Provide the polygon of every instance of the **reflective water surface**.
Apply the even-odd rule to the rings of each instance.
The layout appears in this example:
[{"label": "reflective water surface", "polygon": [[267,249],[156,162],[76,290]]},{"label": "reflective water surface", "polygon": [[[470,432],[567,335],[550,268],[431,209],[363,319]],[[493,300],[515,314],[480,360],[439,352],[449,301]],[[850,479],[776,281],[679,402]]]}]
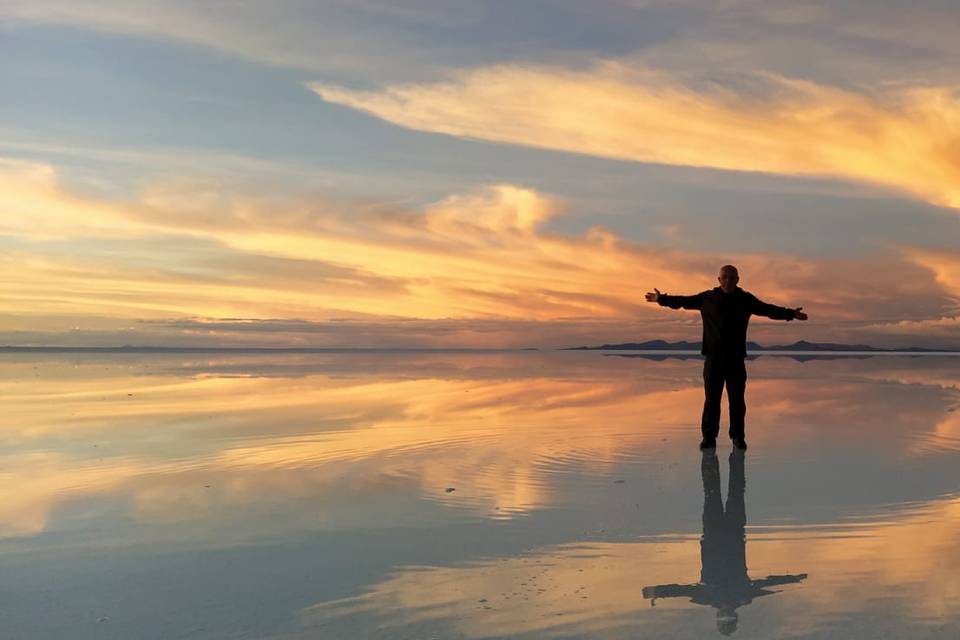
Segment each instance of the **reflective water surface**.
[{"label": "reflective water surface", "polygon": [[960,638],[960,357],[886,357],[801,360],[766,356],[748,362],[747,437],[751,449],[737,456],[725,440],[714,454],[697,451],[702,390],[699,359],[628,358],[594,352],[457,354],[149,355],[4,354],[0,360],[0,467],[5,489],[0,510],[0,636],[30,638],[701,638],[904,638]]}]

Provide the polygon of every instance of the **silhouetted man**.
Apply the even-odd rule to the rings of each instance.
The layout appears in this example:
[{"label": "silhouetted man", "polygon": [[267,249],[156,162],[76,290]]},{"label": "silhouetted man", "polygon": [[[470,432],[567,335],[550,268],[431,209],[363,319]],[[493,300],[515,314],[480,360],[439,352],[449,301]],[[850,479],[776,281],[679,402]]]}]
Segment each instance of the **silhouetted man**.
[{"label": "silhouetted man", "polygon": [[701,539],[701,578],[698,584],[669,584],[646,587],[642,590],[643,597],[651,599],[652,607],[657,598],[684,597],[697,604],[708,605],[717,609],[717,627],[722,634],[729,635],[737,629],[738,621],[737,608],[751,603],[754,598],[778,593],[767,588],[797,582],[806,578],[808,574],[788,575],[773,575],[760,580],[750,580],[746,567],[744,453],[740,450],[731,451],[727,502],[725,512],[721,496],[719,463],[714,449],[703,451],[701,468],[704,495],[703,516],[703,535]]},{"label": "silhouetted man", "polygon": [[700,310],[703,323],[703,337],[701,353],[705,356],[704,371],[705,400],[701,423],[702,437],[700,449],[715,448],[720,424],[720,406],[724,385],[726,386],[729,405],[730,423],[729,434],[736,449],[747,449],[744,432],[746,371],[745,367],[747,326],[751,315],[759,315],[780,320],[806,320],[807,316],[800,307],[793,309],[767,304],[737,286],[739,278],[736,266],[726,265],[721,268],[718,279],[721,286],[690,296],[676,296],[664,294],[655,289],[646,295],[646,300],[675,309]]}]

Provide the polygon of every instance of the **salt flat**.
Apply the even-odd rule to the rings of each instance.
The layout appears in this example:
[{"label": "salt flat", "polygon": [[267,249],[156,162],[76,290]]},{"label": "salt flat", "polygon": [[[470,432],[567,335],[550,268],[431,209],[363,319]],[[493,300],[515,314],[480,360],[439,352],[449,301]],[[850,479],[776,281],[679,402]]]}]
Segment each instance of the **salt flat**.
[{"label": "salt flat", "polygon": [[702,390],[699,359],[623,357],[595,352],[278,354],[4,354],[0,362],[4,499],[0,504],[0,611],[5,638],[702,638],[729,634],[746,638],[960,637],[960,357],[883,357],[798,360],[767,355],[748,362],[747,454],[737,457],[723,438],[715,456],[697,451]]}]

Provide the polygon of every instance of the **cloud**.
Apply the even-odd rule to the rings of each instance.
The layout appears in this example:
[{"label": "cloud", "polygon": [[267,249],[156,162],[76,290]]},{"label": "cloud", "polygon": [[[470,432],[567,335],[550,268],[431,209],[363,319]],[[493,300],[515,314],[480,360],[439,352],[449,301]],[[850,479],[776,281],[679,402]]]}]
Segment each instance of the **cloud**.
[{"label": "cloud", "polygon": [[955,295],[954,253],[944,249],[883,251],[860,257],[811,259],[757,252],[732,256],[634,244],[599,226],[572,235],[549,231],[551,221],[579,214],[571,204],[531,188],[509,184],[481,186],[417,209],[383,202],[324,198],[323,194],[267,195],[220,182],[169,180],[150,184],[133,200],[107,199],[73,192],[62,185],[56,170],[48,165],[10,161],[0,164],[0,205],[10,214],[0,217],[5,251],[0,256],[0,273],[5,289],[5,314],[0,320],[3,342],[18,344],[246,344],[251,345],[508,347],[577,345],[656,338],[696,339],[699,335],[697,314],[672,312],[644,302],[644,293],[653,286],[674,294],[712,288],[717,265],[733,261],[742,269],[745,287],[774,304],[805,306],[814,320],[806,325],[756,321],[751,336],[759,341],[782,343],[801,338],[863,341],[856,330],[879,323],[932,320],[950,315]]},{"label": "cloud", "polygon": [[951,292],[960,310],[960,250],[953,250],[922,248],[908,248],[906,252],[909,259],[932,272],[938,282]]},{"label": "cloud", "polygon": [[888,323],[880,323],[869,325],[868,329],[879,333],[910,336],[935,337],[950,339],[956,337],[960,331],[960,316],[947,316],[939,318],[922,320],[904,320]]},{"label": "cloud", "polygon": [[[502,14],[464,5],[451,10],[448,4],[433,1],[402,4],[355,0],[327,0],[319,6],[292,0],[279,0],[268,6],[255,2],[225,3],[213,9],[189,0],[172,0],[161,5],[143,0],[108,0],[94,4],[80,4],[66,0],[47,0],[25,3],[14,0],[0,0],[0,13],[10,26],[35,25],[65,25],[103,32],[126,34],[198,46],[264,64],[349,77],[384,77],[398,73],[421,77],[442,67],[452,54],[463,60],[488,44],[470,29],[482,20],[485,26],[494,26]],[[448,38],[430,37],[449,32]],[[450,44],[459,36],[460,44]]]},{"label": "cloud", "polygon": [[142,0],[105,0],[95,3],[79,3],[68,0],[0,0],[0,11],[10,25],[62,25],[190,43],[251,60],[357,79],[435,76],[445,68],[518,60],[529,61],[561,60],[582,67],[584,56],[641,55],[664,66],[694,71],[706,68],[797,72],[805,78],[839,78],[848,82],[892,80],[905,77],[957,76],[952,63],[960,51],[953,29],[955,8],[937,0],[913,2],[908,12],[888,3],[769,0],[729,0],[709,4],[698,0],[599,0],[587,6],[578,3],[534,2],[506,4],[423,0],[384,3],[377,0],[325,0],[321,7],[295,1],[276,1],[267,7],[253,1],[218,5],[215,11],[190,0],[171,0],[160,5]]},{"label": "cloud", "polygon": [[960,208],[960,158],[953,149],[960,136],[960,102],[954,89],[946,87],[904,89],[873,96],[781,76],[755,75],[745,88],[715,83],[697,88],[677,76],[605,61],[589,72],[539,66],[503,65],[461,72],[451,81],[388,86],[376,91],[354,90],[322,83],[309,85],[324,100],[357,109],[404,127],[476,139],[651,163],[780,174],[825,176],[865,182],[909,193],[930,202]]},{"label": "cloud", "polygon": [[[0,172],[1,200],[17,214],[3,217],[0,230],[19,240],[18,250],[6,255],[6,268],[27,270],[10,281],[12,298],[35,299],[46,290],[58,289],[57,298],[68,306],[89,297],[89,307],[111,303],[142,312],[147,309],[181,315],[195,304],[205,317],[247,316],[253,307],[266,317],[278,317],[264,310],[271,306],[288,316],[312,318],[354,314],[430,318],[457,317],[518,317],[544,319],[583,315],[609,317],[639,306],[643,292],[633,291],[627,299],[614,286],[629,276],[678,283],[676,269],[667,265],[669,255],[639,254],[599,230],[579,239],[545,235],[537,227],[560,209],[556,202],[539,192],[512,185],[498,185],[445,199],[418,212],[356,206],[345,209],[315,198],[281,202],[245,197],[226,189],[190,188],[182,182],[148,188],[138,202],[111,202],[73,195],[61,187],[51,167],[17,163]],[[56,255],[54,243],[70,239],[85,250]],[[309,291],[310,276],[317,287]]]}]

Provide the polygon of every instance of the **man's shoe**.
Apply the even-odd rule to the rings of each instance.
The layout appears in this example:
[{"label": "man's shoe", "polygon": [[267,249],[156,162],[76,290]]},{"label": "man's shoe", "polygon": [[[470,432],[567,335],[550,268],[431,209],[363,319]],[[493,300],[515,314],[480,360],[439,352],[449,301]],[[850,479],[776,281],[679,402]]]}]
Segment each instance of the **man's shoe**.
[{"label": "man's shoe", "polygon": [[716,438],[703,438],[699,446],[700,450],[716,449]]},{"label": "man's shoe", "polygon": [[733,445],[735,449],[741,450],[745,450],[748,448],[745,439],[741,438],[734,438],[733,441]]}]

